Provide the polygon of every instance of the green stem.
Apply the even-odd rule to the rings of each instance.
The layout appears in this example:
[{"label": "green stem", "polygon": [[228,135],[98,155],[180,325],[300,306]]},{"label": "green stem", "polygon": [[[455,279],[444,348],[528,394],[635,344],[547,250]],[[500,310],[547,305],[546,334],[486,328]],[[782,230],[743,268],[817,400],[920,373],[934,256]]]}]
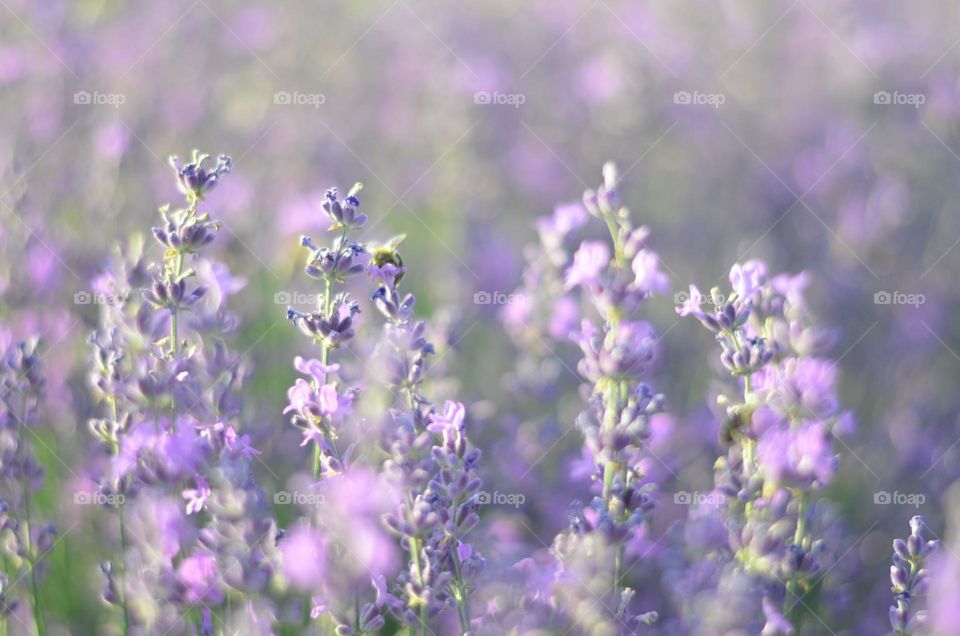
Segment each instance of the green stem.
[{"label": "green stem", "polygon": [[470,625],[469,608],[466,596],[466,588],[462,576],[459,557],[456,545],[451,551],[455,577],[455,584],[454,593],[458,615],[462,632],[467,633],[470,629]]},{"label": "green stem", "polygon": [[[170,333],[170,341],[171,339],[170,352],[172,357],[175,361],[179,353],[178,318],[178,308],[171,308]],[[176,432],[177,424],[177,411],[176,396],[172,396],[170,429]],[[183,258],[183,254],[178,252],[175,262],[174,280],[179,279],[182,268]]]},{"label": "green stem", "polygon": [[[124,586],[125,582],[125,561],[127,542],[125,521],[123,509],[124,502],[120,502],[118,510],[121,548],[120,558],[118,562],[119,568],[119,591],[123,615],[123,636],[128,636],[130,632],[129,610]],[[114,429],[119,425],[119,415],[118,404],[116,395],[111,395],[109,399],[111,407],[114,425]],[[115,429],[111,440],[113,451],[115,456],[119,455],[120,450],[118,437]],[[124,488],[117,488],[118,492],[122,492]]]},{"label": "green stem", "polygon": [[[411,557],[417,577],[419,585],[424,587],[423,574],[420,562],[419,547],[420,543],[419,538],[415,537],[410,539],[411,551]],[[427,609],[424,603],[420,603],[418,608],[419,622],[417,633],[423,636],[427,623]]]},{"label": "green stem", "polygon": [[[742,445],[743,469],[746,476],[750,476],[755,460],[756,440],[746,435],[742,435]],[[751,374],[744,375],[744,407],[749,402],[752,392],[752,378]],[[746,503],[748,513],[752,507],[752,501]],[[739,347],[739,340],[734,332],[734,340]],[[744,427],[749,428],[749,422],[744,422]]]},{"label": "green stem", "polygon": [[[616,424],[616,408],[618,400],[619,387],[611,380],[601,380],[607,382],[607,386],[604,387],[606,402],[602,427],[605,432],[613,429]],[[614,474],[619,468],[619,463],[611,459],[607,459],[604,464],[603,487],[602,496],[607,505],[608,512],[613,513],[612,503],[610,499],[610,491],[612,486]]]},{"label": "green stem", "polygon": [[359,592],[355,592],[354,596],[355,606],[355,631],[360,634],[360,616],[361,612],[360,605],[360,596]]},{"label": "green stem", "polygon": [[[171,308],[170,337],[170,351],[172,356],[176,357],[179,349],[178,326],[178,313],[177,308]],[[173,280],[177,281],[180,277],[182,271],[183,261],[183,256],[182,252],[178,252],[175,258],[175,263],[173,276]]]},{"label": "green stem", "polygon": [[[799,630],[801,619],[800,605],[801,601],[799,592],[800,574],[796,572],[786,584],[787,594],[784,601],[784,608],[787,613],[788,620]],[[802,547],[806,532],[806,514],[809,503],[809,492],[801,491],[797,497],[798,506],[797,511],[797,522],[793,542],[795,546]]]},{"label": "green stem", "polygon": [[126,529],[123,508],[123,503],[121,503],[118,512],[119,516],[121,551],[118,561],[120,572],[120,576],[119,589],[123,615],[123,632],[124,636],[128,636],[130,632],[130,621],[128,604],[126,596],[125,581],[125,575],[126,571],[125,564],[125,560],[127,549]]},{"label": "green stem", "polygon": [[609,215],[604,215],[604,219],[611,235],[614,246],[615,256],[615,264],[620,268],[625,262],[625,257],[619,236],[619,228],[616,221]]},{"label": "green stem", "polygon": [[794,540],[795,545],[801,546],[806,532],[806,513],[809,502],[809,495],[805,490],[798,495],[798,517],[795,531]]},{"label": "green stem", "polygon": [[[325,281],[325,288],[320,304],[322,315],[326,318],[330,311],[332,285],[331,281],[328,277]],[[321,455],[320,446],[315,443],[313,449],[313,466],[312,466],[314,478],[319,478],[321,466]],[[321,342],[321,362],[325,366],[329,363],[330,349],[328,344],[325,340]]]},{"label": "green stem", "polygon": [[25,511],[24,530],[24,539],[29,562],[31,590],[34,620],[35,622],[36,636],[45,636],[45,631],[40,600],[39,589],[36,571],[36,566],[39,560],[33,553],[31,534],[31,499],[29,491],[29,484],[25,484],[24,491],[24,507]]},{"label": "green stem", "polygon": [[[621,504],[615,506],[611,491],[615,475],[620,472],[625,485],[627,478],[627,467],[625,463],[616,459],[607,459],[604,464],[602,497],[606,503],[608,513],[618,521],[622,521],[623,513]],[[603,424],[604,430],[612,430],[616,425],[617,413],[621,398],[626,401],[629,388],[625,381],[617,382],[613,380],[608,380],[609,384],[605,389],[606,397],[606,405]],[[619,597],[625,551],[623,545],[618,545],[616,551],[614,569],[613,589],[617,597]]]}]

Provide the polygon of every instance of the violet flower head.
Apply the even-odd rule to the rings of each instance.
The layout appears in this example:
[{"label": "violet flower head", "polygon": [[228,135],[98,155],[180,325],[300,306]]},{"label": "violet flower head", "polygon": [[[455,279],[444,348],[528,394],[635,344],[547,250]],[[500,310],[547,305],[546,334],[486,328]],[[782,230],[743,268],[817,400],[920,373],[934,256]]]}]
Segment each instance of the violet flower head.
[{"label": "violet flower head", "polygon": [[326,214],[334,224],[328,229],[335,230],[346,228],[353,230],[362,228],[367,219],[367,215],[358,213],[360,202],[357,196],[362,189],[362,184],[357,183],[351,189],[343,201],[339,200],[336,187],[326,190],[322,207]]},{"label": "violet flower head", "polygon": [[905,539],[895,539],[893,543],[893,563],[890,568],[891,589],[894,594],[894,604],[889,609],[890,625],[895,635],[902,636],[926,633],[927,616],[926,611],[919,609],[921,599],[926,595],[928,573],[927,566],[939,550],[940,544],[938,540],[928,539],[928,532],[924,518],[918,515],[911,518],[910,522],[911,534]]},{"label": "violet flower head", "polygon": [[169,163],[175,171],[177,176],[179,190],[190,200],[202,199],[207,193],[214,189],[223,175],[229,174],[232,167],[232,161],[230,157],[224,154],[218,155],[215,167],[208,171],[203,165],[210,156],[194,149],[190,162],[181,165],[178,156],[170,156]]}]

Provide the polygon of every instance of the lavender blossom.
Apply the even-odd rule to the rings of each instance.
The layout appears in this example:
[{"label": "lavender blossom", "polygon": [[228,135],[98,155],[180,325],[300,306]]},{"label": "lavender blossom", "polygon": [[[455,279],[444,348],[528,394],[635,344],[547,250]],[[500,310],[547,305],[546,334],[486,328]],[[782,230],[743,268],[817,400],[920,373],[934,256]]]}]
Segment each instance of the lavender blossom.
[{"label": "lavender blossom", "polygon": [[429,357],[435,350],[425,337],[426,323],[414,319],[415,296],[401,293],[397,286],[406,271],[397,250],[400,241],[395,240],[375,251],[369,269],[370,277],[378,284],[372,300],[386,320],[380,355],[387,369],[386,380],[393,391],[395,406],[390,412],[387,436],[389,458],[383,465],[384,474],[405,495],[396,510],[384,517],[385,526],[401,539],[401,545],[409,557],[407,569],[389,586],[401,603],[394,612],[420,633],[429,629],[430,620],[448,607],[455,607],[462,631],[469,632],[471,628],[470,605],[472,582],[483,567],[484,560],[463,538],[479,522],[477,495],[482,483],[475,473],[481,452],[472,447],[466,434],[466,413],[463,404],[449,401],[438,411],[421,390]]},{"label": "lavender blossom", "polygon": [[[330,363],[330,353],[354,339],[353,317],[360,313],[359,305],[344,292],[333,293],[336,286],[346,283],[351,276],[366,270],[367,247],[349,239],[349,232],[361,229],[367,217],[359,212],[358,183],[341,203],[334,188],[327,191],[322,208],[333,223],[329,230],[339,232],[331,247],[319,247],[307,236],[300,243],[310,251],[305,269],[307,275],[324,282],[324,293],[319,297],[317,310],[307,314],[288,308],[288,318],[321,348],[319,359],[297,357],[293,365],[303,375],[288,392],[289,404],[284,412],[290,414],[292,424],[303,432],[303,445],[313,445],[313,476],[322,480],[316,485],[316,495],[323,498],[324,505],[300,521],[279,544],[286,582],[299,591],[310,593],[312,600],[311,619],[327,616],[334,623],[336,634],[376,633],[385,623],[385,613],[400,610],[402,603],[386,590],[385,578],[395,576],[399,565],[395,543],[379,519],[398,504],[392,485],[354,461],[354,445],[343,447],[347,425],[356,425],[352,407],[360,391],[344,387],[340,377],[340,364]],[[373,593],[374,600],[362,601]],[[399,279],[395,272],[390,278]]]},{"label": "lavender blossom", "polygon": [[[820,350],[797,346],[799,342],[824,346],[829,342],[811,322],[802,294],[803,276],[768,278],[766,264],[756,260],[731,268],[729,296],[715,287],[707,299],[691,284],[689,297],[676,309],[681,316],[694,316],[714,335],[721,346],[721,363],[733,376],[742,379],[742,399],[721,395],[718,402],[724,411],[719,438],[728,453],[716,462],[715,486],[727,499],[726,523],[737,565],[753,579],[753,588],[761,600],[768,633],[789,633],[788,627],[799,629],[805,609],[819,589],[811,585],[821,571],[830,565],[829,555],[834,548],[816,535],[825,533],[827,508],[814,505],[816,494],[832,481],[839,464],[833,444],[834,437],[850,432],[851,415],[841,411],[835,394],[836,370],[834,363],[814,356]],[[705,301],[714,305],[708,312],[701,307]],[[783,612],[775,611],[775,601],[783,606]]]},{"label": "lavender blossom", "polygon": [[327,190],[322,208],[333,224],[329,229],[340,233],[329,247],[318,247],[310,237],[301,237],[301,245],[310,250],[305,269],[307,275],[324,283],[323,293],[318,296],[317,309],[309,314],[287,307],[287,318],[320,346],[320,359],[299,359],[295,365],[300,372],[310,376],[310,381],[299,380],[289,393],[290,405],[284,412],[293,413],[291,423],[303,432],[303,445],[312,444],[314,477],[340,474],[344,469],[344,458],[337,443],[340,438],[339,426],[356,392],[345,388],[332,378],[339,366],[330,364],[330,353],[354,337],[353,317],[360,312],[359,305],[344,292],[334,293],[335,286],[342,284],[350,277],[363,271],[365,266],[361,259],[367,250],[363,245],[349,239],[349,232],[361,229],[367,216],[356,212],[361,204],[357,196],[363,186],[358,183],[350,191],[344,200],[340,202],[335,187]]},{"label": "lavender blossom", "polygon": [[36,635],[42,636],[47,632],[38,583],[47,569],[44,558],[53,545],[56,529],[51,525],[37,525],[33,502],[34,494],[43,484],[44,470],[34,457],[30,442],[38,434],[30,430],[40,422],[45,382],[40,364],[37,339],[27,341],[10,343],[0,355],[0,442],[0,485],[2,489],[0,516],[4,562],[12,566],[7,572],[15,577],[12,584],[6,573],[0,580],[0,624],[6,632],[10,614],[17,608],[18,600],[11,596],[11,587],[22,581],[25,589],[19,591],[29,593]]},{"label": "lavender blossom", "polygon": [[[264,546],[275,531],[253,477],[251,463],[259,453],[236,421],[243,405],[238,395],[247,372],[242,358],[229,349],[224,338],[237,329],[238,320],[227,308],[228,297],[243,285],[224,266],[200,255],[201,250],[212,243],[220,224],[198,208],[203,198],[230,169],[230,158],[221,155],[213,172],[202,167],[205,156],[195,152],[192,163],[182,167],[172,160],[186,207],[161,207],[162,225],[153,228],[153,237],[164,250],[162,263],[150,263],[141,240],[134,240],[117,252],[108,270],[95,281],[95,288],[117,301],[102,306],[101,326],[90,338],[95,363],[91,379],[97,396],[107,407],[106,416],[89,422],[110,460],[108,472],[99,478],[100,496],[117,515],[120,547],[117,556],[101,568],[105,578],[104,601],[121,608],[124,633],[177,629],[182,620],[192,620],[203,630],[214,614],[232,615],[225,609],[233,601],[244,601],[265,588],[273,567]],[[165,548],[159,553],[144,527],[160,527]],[[132,569],[149,564],[149,574],[130,576]]]},{"label": "lavender blossom", "polygon": [[625,584],[624,573],[634,569],[626,547],[642,535],[655,505],[653,494],[656,484],[648,480],[643,467],[650,430],[650,417],[661,410],[664,398],[639,380],[653,356],[656,337],[650,324],[633,319],[644,300],[664,289],[666,279],[659,271],[657,257],[644,246],[650,231],[632,226],[628,210],[620,204],[616,169],[609,163],[604,168],[604,182],[597,192],[587,192],[583,198],[590,213],[606,222],[613,244],[613,259],[606,243],[584,242],[565,276],[569,287],[580,286],[601,316],[601,327],[586,319],[576,338],[584,355],[577,369],[592,385],[589,403],[576,422],[585,437],[586,452],[593,460],[592,478],[602,485],[599,494],[587,505],[574,501],[569,509],[570,529],[556,537],[551,549],[559,562],[555,595],[559,606],[573,608],[572,621],[584,627],[600,623],[619,633],[632,633],[656,620],[657,612],[637,612],[633,607],[634,590]]},{"label": "lavender blossom", "polygon": [[917,609],[918,602],[923,596],[927,582],[927,561],[938,551],[940,541],[927,539],[928,531],[923,517],[918,515],[910,519],[911,534],[905,540],[895,539],[893,543],[893,563],[890,569],[890,578],[894,595],[894,603],[889,610],[891,628],[897,636],[925,633],[926,612]]}]

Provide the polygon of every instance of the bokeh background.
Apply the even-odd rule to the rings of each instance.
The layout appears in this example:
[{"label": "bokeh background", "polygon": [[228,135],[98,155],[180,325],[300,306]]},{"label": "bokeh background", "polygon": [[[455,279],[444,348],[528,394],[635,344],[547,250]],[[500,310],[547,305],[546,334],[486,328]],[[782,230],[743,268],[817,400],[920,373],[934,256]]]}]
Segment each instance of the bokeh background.
[{"label": "bokeh background", "polygon": [[[206,201],[224,226],[214,250],[248,285],[235,298],[244,326],[236,346],[254,365],[245,426],[264,453],[259,477],[275,489],[307,461],[281,412],[303,341],[285,321],[285,305],[313,292],[302,275],[297,235],[325,229],[318,205],[325,187],[363,182],[369,239],[407,234],[401,250],[420,312],[446,327],[441,360],[447,379],[436,391],[469,403],[474,440],[486,451],[487,490],[531,493],[522,507],[486,511],[490,558],[505,562],[545,548],[565,522],[566,502],[585,491],[572,469],[579,454],[576,390],[547,401],[511,392],[517,355],[500,317],[519,278],[536,219],[598,183],[602,162],[615,159],[624,177],[623,193],[635,216],[649,227],[674,291],[723,283],[732,262],[764,257],[775,271],[809,271],[814,305],[822,323],[837,327],[844,405],[857,413],[858,429],[841,448],[841,475],[827,495],[843,512],[845,545],[835,571],[856,611],[823,617],[834,633],[882,633],[887,623],[889,542],[918,511],[936,533],[944,530],[943,495],[960,473],[960,331],[958,327],[960,115],[960,6],[951,2],[785,0],[761,1],[489,0],[483,3],[395,0],[352,2],[177,0],[166,2],[0,0],[0,314],[18,335],[41,331],[51,396],[40,456],[49,473],[39,504],[64,532],[43,587],[51,613],[80,633],[95,633],[103,617],[92,578],[98,559],[98,515],[71,502],[70,493],[86,485],[85,460],[93,444],[84,420],[95,412],[87,387],[85,339],[97,321],[89,286],[114,244],[156,222],[158,205],[178,198],[166,157],[199,148],[233,155],[234,173]],[[653,383],[669,397],[662,456],[668,458],[667,489],[708,491],[716,448],[714,342],[692,322],[679,320],[669,296],[651,303],[652,319],[664,337]],[[576,388],[574,347],[556,349],[558,383]],[[920,507],[874,503],[877,492],[923,494]],[[668,498],[659,537],[680,514]]]}]

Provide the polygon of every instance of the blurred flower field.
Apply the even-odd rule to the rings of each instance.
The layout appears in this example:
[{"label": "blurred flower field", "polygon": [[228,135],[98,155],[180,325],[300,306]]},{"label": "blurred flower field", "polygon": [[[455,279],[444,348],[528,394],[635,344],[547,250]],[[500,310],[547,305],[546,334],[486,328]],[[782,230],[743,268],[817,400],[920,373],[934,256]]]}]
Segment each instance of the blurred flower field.
[{"label": "blurred flower field", "polygon": [[960,8],[949,2],[778,0],[773,2],[577,0],[456,4],[417,0],[324,3],[188,0],[159,3],[0,0],[0,634],[579,634],[762,635],[960,634],[960,324],[953,317],[960,306],[960,34]]}]

